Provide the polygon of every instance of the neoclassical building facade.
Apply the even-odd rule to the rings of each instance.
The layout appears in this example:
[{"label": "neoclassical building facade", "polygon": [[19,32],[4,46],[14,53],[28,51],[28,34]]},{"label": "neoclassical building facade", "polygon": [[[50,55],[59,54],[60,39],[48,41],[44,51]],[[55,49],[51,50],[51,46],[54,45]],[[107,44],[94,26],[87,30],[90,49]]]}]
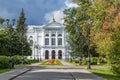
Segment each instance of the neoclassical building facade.
[{"label": "neoclassical building facade", "polygon": [[64,25],[61,24],[55,21],[55,19],[53,18],[51,23],[49,23],[45,25],[39,26],[29,25],[27,31],[27,35],[26,33],[28,41],[30,44],[32,51],[32,55],[28,57],[30,58],[33,59],[45,60],[48,59],[66,59],[70,56],[69,55],[67,51],[67,44],[66,40],[67,34],[64,28],[65,28]]}]

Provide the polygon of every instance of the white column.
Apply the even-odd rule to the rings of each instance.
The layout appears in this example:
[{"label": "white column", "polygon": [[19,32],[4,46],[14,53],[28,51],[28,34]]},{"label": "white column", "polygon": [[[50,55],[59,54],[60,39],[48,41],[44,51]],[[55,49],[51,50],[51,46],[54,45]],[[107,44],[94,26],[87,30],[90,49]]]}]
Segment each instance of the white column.
[{"label": "white column", "polygon": [[33,58],[36,59],[36,51],[35,47],[36,37],[36,30],[34,26],[33,30],[34,28],[34,32],[33,41],[33,49],[34,55],[33,53]]},{"label": "white column", "polygon": [[49,46],[51,46],[51,31],[49,31]]},{"label": "white column", "polygon": [[42,33],[43,37],[43,46],[45,46],[45,31],[43,29]]},{"label": "white column", "polygon": [[56,38],[55,36],[56,40],[56,46],[58,46],[58,32],[56,30]]},{"label": "white column", "polygon": [[64,48],[65,44],[64,42],[65,38],[64,31],[62,31],[62,45]]}]

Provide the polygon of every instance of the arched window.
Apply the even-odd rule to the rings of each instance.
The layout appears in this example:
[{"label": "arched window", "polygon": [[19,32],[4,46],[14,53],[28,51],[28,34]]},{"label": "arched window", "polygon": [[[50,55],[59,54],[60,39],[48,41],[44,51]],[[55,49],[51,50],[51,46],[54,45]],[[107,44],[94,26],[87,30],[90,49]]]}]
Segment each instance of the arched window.
[{"label": "arched window", "polygon": [[55,59],[55,50],[52,50],[52,59]]},{"label": "arched window", "polygon": [[49,37],[49,34],[45,34],[45,37]]},{"label": "arched window", "polygon": [[55,37],[55,34],[50,35],[53,37]]},{"label": "arched window", "polygon": [[60,49],[58,52],[58,59],[62,59],[62,51]]},{"label": "arched window", "polygon": [[47,49],[45,52],[45,59],[49,59],[49,51]]},{"label": "arched window", "polygon": [[30,47],[31,46],[33,46],[33,36],[30,36],[28,40],[29,40]]},{"label": "arched window", "polygon": [[33,40],[30,40],[30,46],[33,46]]},{"label": "arched window", "polygon": [[58,37],[62,37],[62,34],[58,34]]},{"label": "arched window", "polygon": [[29,39],[32,39],[34,37],[30,36]]}]

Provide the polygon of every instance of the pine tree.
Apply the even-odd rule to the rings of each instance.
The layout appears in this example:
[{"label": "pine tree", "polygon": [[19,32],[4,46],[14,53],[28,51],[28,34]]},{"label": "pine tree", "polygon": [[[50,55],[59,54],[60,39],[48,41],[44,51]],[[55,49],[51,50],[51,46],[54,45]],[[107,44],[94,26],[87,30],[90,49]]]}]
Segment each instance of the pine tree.
[{"label": "pine tree", "polygon": [[25,19],[24,9],[22,7],[22,10],[20,14],[19,18],[17,22],[16,30],[17,34],[21,36],[21,37],[25,36],[26,32],[26,27],[25,23],[26,17]]},{"label": "pine tree", "polygon": [[[15,34],[19,39],[19,41],[21,44],[20,43],[21,49],[18,50],[17,48],[18,52],[22,52],[19,54],[22,55],[26,56],[31,55],[31,49],[28,42],[27,43],[26,33],[27,27],[25,23],[25,18],[26,20],[25,15],[23,8],[22,9],[22,10],[20,14],[19,18],[17,22],[16,30]],[[18,47],[19,47],[19,46],[18,45]],[[24,48],[24,46],[25,46],[25,47]]]}]

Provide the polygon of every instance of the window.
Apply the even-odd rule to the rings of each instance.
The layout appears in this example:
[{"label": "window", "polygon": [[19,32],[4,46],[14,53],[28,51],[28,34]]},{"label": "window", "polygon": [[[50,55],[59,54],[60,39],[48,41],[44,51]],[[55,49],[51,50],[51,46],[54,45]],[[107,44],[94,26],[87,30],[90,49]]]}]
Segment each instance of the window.
[{"label": "window", "polygon": [[45,37],[49,37],[49,34],[45,34]]},{"label": "window", "polygon": [[33,38],[31,35],[29,38]]},{"label": "window", "polygon": [[30,40],[30,46],[33,46],[33,40]]},{"label": "window", "polygon": [[58,45],[62,45],[62,38],[58,38]]},{"label": "window", "polygon": [[49,38],[45,38],[45,45],[49,45]]},{"label": "window", "polygon": [[60,49],[58,52],[58,59],[62,59],[62,51]]},{"label": "window", "polygon": [[49,59],[49,51],[47,49],[45,52],[45,59]]},{"label": "window", "polygon": [[58,34],[58,37],[62,37],[62,34]]},{"label": "window", "polygon": [[53,37],[55,37],[55,34],[50,35]]},{"label": "window", "polygon": [[52,37],[52,41],[51,39],[52,43],[50,44],[55,45],[56,42],[54,37],[53,39]]}]

